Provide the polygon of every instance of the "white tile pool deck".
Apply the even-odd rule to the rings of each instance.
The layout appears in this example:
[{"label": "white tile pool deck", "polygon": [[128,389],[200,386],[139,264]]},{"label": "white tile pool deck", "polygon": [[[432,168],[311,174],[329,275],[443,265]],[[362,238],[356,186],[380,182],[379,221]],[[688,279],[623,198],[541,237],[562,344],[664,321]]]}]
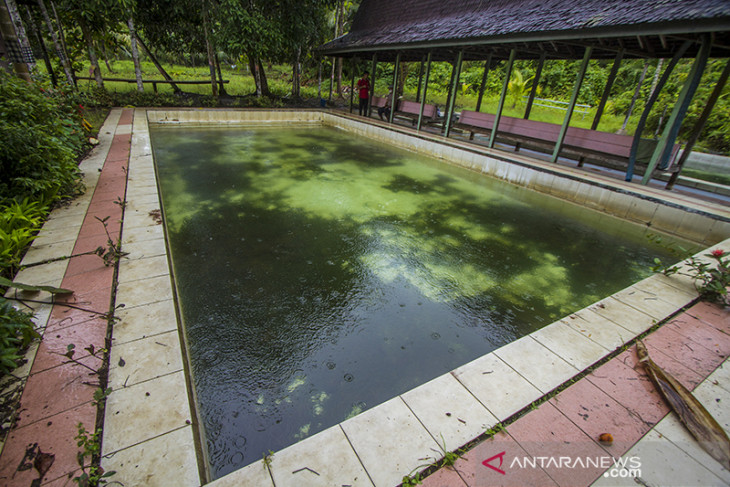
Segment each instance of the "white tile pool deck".
[{"label": "white tile pool deck", "polygon": [[[196,419],[177,317],[162,225],[149,214],[160,208],[147,121],[174,123],[240,123],[243,118],[252,121],[320,121],[378,139],[391,138],[396,145],[456,160],[458,164],[616,216],[718,248],[730,250],[730,209],[718,205],[601,176],[449,140],[445,146],[436,143],[443,138],[418,134],[402,127],[391,131],[382,123],[363,124],[352,117],[317,111],[136,110],[131,125],[119,123],[121,110],[113,110],[103,131],[119,136],[132,131],[121,246],[128,254],[119,265],[116,304],[126,305],[117,311],[110,354],[109,385],[114,389],[107,401],[103,438],[103,468],[117,472],[113,479],[129,485],[199,485],[206,476],[196,439]],[[697,295],[688,279],[655,275],[591,306],[275,454],[267,468],[262,460],[211,483],[216,486],[355,485],[396,486],[407,475],[428,463],[482,435],[488,429],[531,404],[654,325],[694,302]],[[71,237],[52,234],[49,244],[33,246],[55,255],[69,254],[79,227],[62,221],[85,213],[82,196],[77,212],[55,212],[43,232],[63,227]],[[647,434],[649,449],[639,441],[631,451],[645,452],[663,439],[682,436],[682,428],[668,416]],[[715,371],[697,390],[713,403],[714,381],[730,396],[730,365]],[[462,475],[450,480],[445,471],[429,477],[431,485],[483,485]],[[688,471],[713,463],[687,451],[674,465],[684,465]],[[708,479],[721,485],[730,478],[726,470],[708,468]],[[659,476],[663,471],[658,459],[644,465],[645,473]],[[59,267],[44,281],[60,283],[66,269]],[[48,476],[43,483],[71,484],[67,476]],[[103,159],[107,134],[101,134],[102,146],[91,156]],[[561,485],[589,485],[593,480],[568,479]],[[722,309],[719,320],[727,325],[721,333],[730,333],[730,319]],[[17,281],[40,283],[37,277],[27,274]],[[44,258],[32,250],[26,259]],[[538,408],[550,412],[551,405]]]}]

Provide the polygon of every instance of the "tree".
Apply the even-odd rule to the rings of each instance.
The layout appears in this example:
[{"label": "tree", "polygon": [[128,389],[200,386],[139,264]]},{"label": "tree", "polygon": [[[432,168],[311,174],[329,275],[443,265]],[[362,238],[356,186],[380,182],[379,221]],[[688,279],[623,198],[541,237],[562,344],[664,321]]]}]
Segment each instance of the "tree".
[{"label": "tree", "polygon": [[[37,0],[40,9],[47,26],[49,33],[54,45],[54,48],[61,62],[67,81],[71,87],[75,87],[75,80],[70,65],[68,57],[65,52],[60,43],[57,35],[52,24],[51,19],[48,13],[44,0]],[[60,22],[59,24],[59,30],[60,28]]]}]

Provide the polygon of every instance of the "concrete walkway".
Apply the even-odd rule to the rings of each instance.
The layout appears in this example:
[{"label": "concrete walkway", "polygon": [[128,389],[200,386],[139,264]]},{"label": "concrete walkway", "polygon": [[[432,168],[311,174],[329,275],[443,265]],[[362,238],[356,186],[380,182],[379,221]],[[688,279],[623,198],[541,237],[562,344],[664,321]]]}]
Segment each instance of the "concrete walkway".
[{"label": "concrete walkway", "polygon": [[[108,321],[103,314],[122,301],[128,306],[116,314],[123,320],[114,325],[110,381],[115,387],[107,405],[104,438],[105,467],[118,471],[112,479],[130,485],[199,485],[204,474],[193,444],[195,422],[185,398],[186,380],[182,356],[169,351],[178,334],[161,227],[147,211],[159,207],[149,146],[130,150],[133,116],[136,129],[142,110],[114,109],[102,129],[100,145],[82,165],[88,191],[68,207],[55,211],[24,260],[23,265],[104,247],[108,237],[100,219],[106,219],[111,239],[123,238],[125,251],[131,252],[119,268],[119,300],[115,271],[94,254],[23,269],[17,282],[62,286],[75,290],[67,302],[84,309],[30,302],[44,339],[32,348],[28,364],[17,371],[11,389],[22,392],[20,412],[0,455],[0,484],[26,486],[40,477],[33,464],[38,451],[55,455],[53,464],[43,477],[40,485],[74,485],[72,478],[80,474],[75,437],[81,422],[88,431],[101,423],[93,397],[98,381],[93,371],[100,363],[93,353],[107,345]],[[444,440],[450,452],[479,435],[483,428],[507,419],[528,403],[540,398],[624,342],[623,336],[639,334],[692,300],[686,283],[664,282],[657,276],[642,288],[632,288],[565,319],[335,427],[276,454],[270,469],[257,463],[216,481],[214,485],[396,485],[413,467],[442,456],[437,447]],[[472,442],[472,448],[451,468],[442,468],[424,480],[424,485],[592,485],[637,485],[618,469],[600,468],[575,469],[548,464],[534,468],[514,466],[515,459],[567,456],[639,458],[641,477],[650,485],[730,485],[730,474],[701,451],[666,408],[637,362],[633,346],[510,424],[490,440]],[[726,429],[730,429],[730,365],[722,365],[730,353],[730,312],[713,305],[698,302],[644,339],[654,360],[695,392]],[[411,425],[396,421],[385,430],[373,418],[397,410],[413,420]],[[448,410],[439,397],[465,395],[458,409]],[[439,439],[432,429],[448,422],[454,434]],[[64,356],[70,343],[76,347],[74,358],[90,368],[72,363]],[[431,458],[426,462],[416,445],[432,445]],[[671,294],[658,299],[646,291],[653,286]],[[597,440],[600,433],[612,433],[614,440],[610,446]],[[48,301],[49,295],[20,295],[38,301]],[[602,318],[609,312],[623,314],[613,321]],[[307,477],[302,464],[319,473]],[[358,471],[357,482],[345,480]],[[175,405],[160,407],[162,398]],[[601,475],[618,471],[616,479]],[[693,199],[691,204],[702,208],[705,204]],[[384,447],[393,453],[383,458]],[[681,195],[678,205],[689,199]]]},{"label": "concrete walkway", "polygon": [[[634,346],[612,359],[550,399],[507,426],[505,430],[471,448],[451,467],[442,468],[422,481],[425,487],[526,485],[557,486],[615,485],[692,486],[730,485],[730,473],[704,451],[669,409],[639,363]],[[695,394],[726,431],[730,430],[730,362],[723,363],[730,354],[730,313],[716,305],[698,303],[643,339],[653,360]],[[593,467],[583,468],[576,459],[604,459],[608,463],[594,462]],[[613,458],[625,458],[624,468],[613,467]],[[598,439],[605,433],[610,433],[614,441],[609,444]]]},{"label": "concrete walkway", "polygon": [[[0,485],[29,486],[40,474],[33,466],[35,456],[40,452],[55,455],[53,463],[43,479],[43,485],[74,485],[72,478],[80,475],[76,439],[81,423],[87,431],[94,432],[97,422],[97,407],[93,399],[99,383],[96,371],[101,365],[100,352],[105,346],[108,322],[105,314],[109,311],[114,288],[115,267],[109,266],[97,255],[88,255],[27,268],[19,273],[15,280],[22,283],[58,286],[75,291],[68,297],[55,298],[59,304],[26,303],[35,310],[35,321],[44,339],[30,351],[29,363],[13,373],[21,381],[15,385],[24,387],[16,421],[5,443],[0,456]],[[130,149],[132,109],[112,113],[103,129],[109,134],[101,134],[102,144],[81,165],[87,192],[66,207],[56,210],[23,260],[24,266],[50,259],[86,252],[107,245],[108,237],[117,242],[120,236],[125,194]],[[49,294],[13,293],[16,297],[51,302]],[[75,346],[73,358],[87,367],[71,362],[65,355],[70,344]],[[100,219],[107,219],[106,231]]]}]

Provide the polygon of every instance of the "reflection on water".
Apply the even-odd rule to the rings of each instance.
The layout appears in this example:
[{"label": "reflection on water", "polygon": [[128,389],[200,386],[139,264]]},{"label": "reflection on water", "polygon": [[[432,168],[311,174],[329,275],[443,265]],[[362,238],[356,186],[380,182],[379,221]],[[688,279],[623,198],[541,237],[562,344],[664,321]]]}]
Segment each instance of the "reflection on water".
[{"label": "reflection on water", "polygon": [[330,128],[154,128],[152,135],[182,312],[189,344],[193,375],[213,474],[216,478],[324,429],[543,326],[645,277],[653,257],[669,257],[661,248],[651,247],[640,228],[431,160]]}]

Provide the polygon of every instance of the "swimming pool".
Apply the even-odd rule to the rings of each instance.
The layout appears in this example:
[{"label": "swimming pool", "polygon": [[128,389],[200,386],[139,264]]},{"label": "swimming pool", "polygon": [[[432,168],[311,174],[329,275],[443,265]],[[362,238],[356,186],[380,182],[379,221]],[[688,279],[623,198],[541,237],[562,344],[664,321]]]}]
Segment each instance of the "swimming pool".
[{"label": "swimming pool", "polygon": [[267,450],[277,450],[501,346],[648,275],[648,262],[666,252],[645,239],[646,229],[507,184],[320,125],[296,129],[239,127],[231,128],[159,128],[152,133],[182,316],[190,347],[192,370],[214,478],[259,459]]}]

